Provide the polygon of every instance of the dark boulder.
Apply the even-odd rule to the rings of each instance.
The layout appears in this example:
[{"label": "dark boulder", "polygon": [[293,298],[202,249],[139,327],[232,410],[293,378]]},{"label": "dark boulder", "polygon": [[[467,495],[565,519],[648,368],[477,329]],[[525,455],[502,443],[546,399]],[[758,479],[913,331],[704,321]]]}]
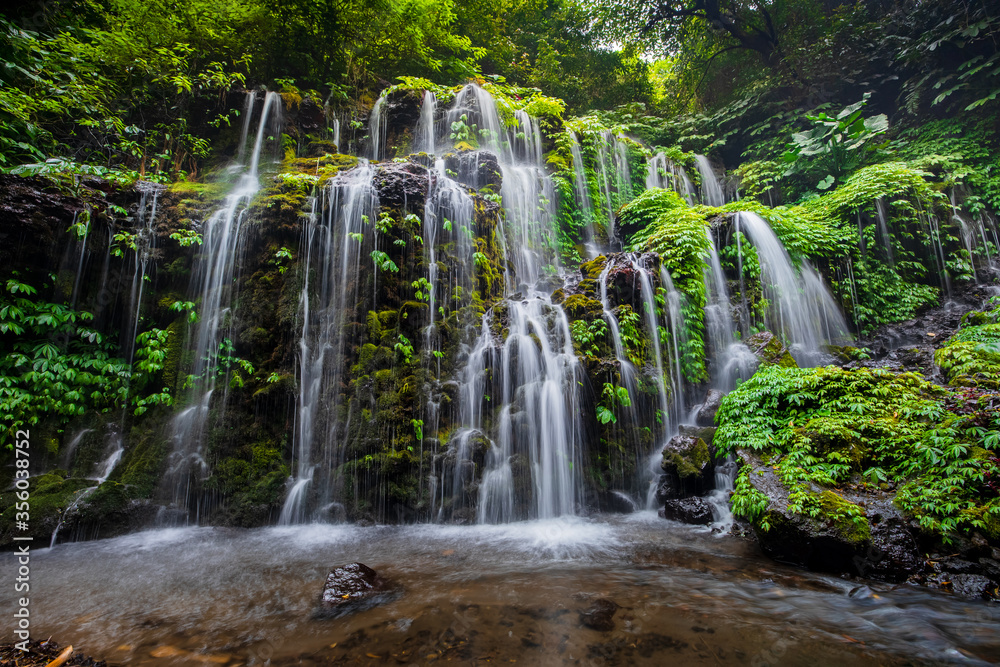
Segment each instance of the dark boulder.
[{"label": "dark boulder", "polygon": [[703,439],[693,436],[677,435],[670,439],[663,449],[661,467],[667,479],[662,481],[661,485],[673,489],[673,493],[670,497],[683,497],[701,494],[713,488],[714,480],[714,455],[709,446]]},{"label": "dark boulder", "polygon": [[976,574],[957,574],[951,577],[951,586],[954,593],[959,596],[972,599],[982,599],[990,597],[990,591],[995,587],[992,581],[985,576]]},{"label": "dark boulder", "polygon": [[711,389],[706,396],[705,400],[696,415],[696,422],[698,426],[710,427],[714,426],[716,413],[717,413],[725,394],[721,391],[716,389]]},{"label": "dark boulder", "polygon": [[663,509],[660,513],[662,518],[687,524],[696,525],[709,525],[713,520],[713,513],[710,504],[701,497],[689,497],[691,498],[671,499],[666,500]]},{"label": "dark boulder", "polygon": [[580,622],[586,627],[603,632],[609,632],[615,628],[614,616],[619,607],[614,601],[606,598],[598,598],[585,610],[580,613]]},{"label": "dark boulder", "polygon": [[682,436],[688,436],[702,439],[709,445],[710,451],[712,448],[711,446],[716,430],[715,426],[702,426],[683,424],[678,427],[678,434]]},{"label": "dark boulder", "polygon": [[413,162],[403,163],[383,163],[378,165],[374,183],[378,191],[380,205],[389,204],[399,206],[409,203],[423,202],[426,195],[428,184],[428,173],[426,168]]},{"label": "dark boulder", "polygon": [[334,569],[328,576],[321,595],[318,616],[327,618],[334,617],[376,605],[386,600],[393,591],[393,587],[374,570],[361,563],[352,563],[345,566]]},{"label": "dark boulder", "polygon": [[744,465],[750,465],[751,471],[747,478],[755,489],[767,497],[769,502],[766,511],[753,524],[755,534],[762,549],[767,555],[776,560],[827,572],[856,574],[865,561],[871,545],[871,532],[867,521],[856,522],[846,517],[845,506],[854,504],[834,492],[819,490],[817,501],[824,512],[816,517],[789,511],[789,491],[771,466],[765,465],[755,453],[740,449],[739,455]]}]

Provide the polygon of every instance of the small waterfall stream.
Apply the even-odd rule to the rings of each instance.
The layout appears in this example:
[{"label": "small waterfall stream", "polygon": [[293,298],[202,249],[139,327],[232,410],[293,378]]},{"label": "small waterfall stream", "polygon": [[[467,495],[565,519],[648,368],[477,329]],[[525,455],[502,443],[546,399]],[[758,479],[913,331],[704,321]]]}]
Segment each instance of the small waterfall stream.
[{"label": "small waterfall stream", "polygon": [[[174,506],[183,510],[188,507],[192,475],[203,478],[208,474],[208,465],[203,456],[204,432],[210,406],[220,372],[225,373],[219,366],[220,345],[224,345],[226,324],[234,298],[234,283],[240,262],[242,234],[249,204],[260,187],[258,172],[265,144],[276,144],[274,137],[280,137],[281,99],[277,93],[269,92],[265,96],[249,161],[221,208],[211,215],[205,225],[202,245],[192,273],[192,292],[198,296],[198,322],[188,344],[190,353],[194,360],[191,376],[194,385],[188,407],[180,411],[173,419],[173,449],[168,458],[168,470],[164,480]],[[248,109],[253,109],[254,101],[248,100]],[[244,125],[244,132],[250,127],[248,119]],[[240,145],[247,143],[245,135]]]}]

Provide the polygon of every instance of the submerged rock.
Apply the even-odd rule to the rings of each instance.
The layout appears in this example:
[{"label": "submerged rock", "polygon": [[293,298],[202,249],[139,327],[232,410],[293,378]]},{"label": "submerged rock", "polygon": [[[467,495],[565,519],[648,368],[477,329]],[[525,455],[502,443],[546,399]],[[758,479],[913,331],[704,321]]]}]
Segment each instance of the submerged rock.
[{"label": "submerged rock", "polygon": [[379,604],[384,601],[394,590],[390,583],[379,575],[376,571],[361,563],[356,562],[334,569],[328,576],[321,595],[319,611],[317,615],[325,618],[338,616]]},{"label": "submerged rock", "polygon": [[585,610],[580,613],[580,620],[583,625],[592,629],[607,633],[615,628],[614,616],[619,608],[618,604],[611,600],[606,598],[598,598]]},{"label": "submerged rock", "polygon": [[713,519],[712,507],[702,497],[689,497],[691,498],[671,499],[666,500],[660,514],[665,519],[693,525],[709,525]]}]

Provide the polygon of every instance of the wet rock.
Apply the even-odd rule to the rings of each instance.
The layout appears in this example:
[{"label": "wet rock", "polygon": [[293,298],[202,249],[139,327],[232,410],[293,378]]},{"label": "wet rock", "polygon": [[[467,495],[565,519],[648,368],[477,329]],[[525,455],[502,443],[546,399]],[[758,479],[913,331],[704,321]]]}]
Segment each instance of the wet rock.
[{"label": "wet rock", "polygon": [[745,344],[762,364],[774,364],[785,367],[797,367],[797,363],[783,343],[773,333],[767,331],[752,335],[746,339]]},{"label": "wet rock", "polygon": [[333,570],[328,576],[321,595],[318,616],[326,618],[334,617],[376,605],[385,600],[392,591],[392,586],[374,570],[364,564],[356,562]]},{"label": "wet rock", "polygon": [[713,519],[712,507],[702,498],[698,497],[689,497],[691,498],[671,499],[666,500],[661,515],[665,519],[693,525],[709,525]]},{"label": "wet rock", "polygon": [[600,511],[624,514],[632,513],[638,511],[638,505],[632,498],[622,491],[602,491],[597,494],[598,507]]},{"label": "wet rock", "polygon": [[450,153],[444,156],[446,170],[447,168],[454,174],[453,178],[458,182],[473,189],[490,188],[495,192],[499,194],[502,183],[502,173],[495,154],[487,151],[468,151],[459,153]]},{"label": "wet rock", "polygon": [[583,625],[592,629],[604,632],[608,632],[614,629],[615,623],[613,618],[619,607],[614,601],[606,598],[598,598],[585,610],[580,613],[580,620]]},{"label": "wet rock", "polygon": [[682,436],[689,436],[702,439],[709,445],[711,450],[711,446],[715,433],[717,429],[713,426],[702,426],[683,424],[678,427],[678,434]]},{"label": "wet rock", "polygon": [[762,517],[754,523],[754,530],[762,551],[775,560],[829,572],[856,574],[871,545],[871,534],[866,520],[862,525],[846,518],[833,521],[832,516],[845,516],[840,506],[850,502],[832,491],[819,492],[819,500],[822,507],[829,507],[830,511],[822,518],[792,513],[789,509],[789,492],[771,466],[766,466],[755,453],[740,449],[738,453],[744,465],[749,465],[751,469],[748,479],[755,489],[767,496],[769,503]]},{"label": "wet rock", "polygon": [[716,389],[710,389],[703,403],[696,416],[696,422],[698,426],[710,427],[714,426],[716,414],[724,397],[724,393]]},{"label": "wet rock", "polygon": [[702,494],[712,488],[714,470],[713,453],[706,442],[702,438],[684,435],[677,435],[670,439],[663,449],[661,467],[668,479],[667,483],[677,491],[672,497],[682,497]]},{"label": "wet rock", "polygon": [[900,582],[924,569],[924,560],[910,523],[894,505],[890,497],[867,500],[866,507],[871,533],[871,545],[866,551],[862,559],[854,561],[859,574],[893,582]]},{"label": "wet rock", "polygon": [[380,203],[400,206],[409,202],[413,203],[422,202],[426,195],[428,184],[428,173],[426,168],[418,164],[410,162],[403,163],[383,163],[378,165],[374,183],[378,191]]},{"label": "wet rock", "polygon": [[989,593],[993,586],[991,580],[985,576],[974,574],[955,574],[951,579],[951,586],[954,593],[962,597],[973,599],[981,599],[990,597]]}]

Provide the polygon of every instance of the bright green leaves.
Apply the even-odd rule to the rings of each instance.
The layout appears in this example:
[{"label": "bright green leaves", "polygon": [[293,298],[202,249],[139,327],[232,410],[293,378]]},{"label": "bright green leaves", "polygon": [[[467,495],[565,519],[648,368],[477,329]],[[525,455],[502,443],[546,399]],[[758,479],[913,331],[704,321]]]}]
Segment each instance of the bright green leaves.
[{"label": "bright green leaves", "polygon": [[383,251],[377,250],[373,250],[371,253],[371,257],[377,269],[394,273],[399,273],[399,268],[394,261],[389,258],[388,254]]},{"label": "bright green leaves", "polygon": [[[789,491],[790,511],[815,516],[843,511],[836,519],[855,523],[860,520],[851,507],[816,489],[832,489],[856,480],[885,489],[898,489],[896,503],[919,519],[923,527],[943,534],[981,524],[986,497],[982,495],[985,471],[997,469],[988,456],[972,456],[993,433],[946,409],[949,392],[924,381],[919,375],[867,369],[846,370],[838,368],[802,369],[771,366],[763,368],[724,399],[717,415],[716,445],[723,454],[741,448],[755,451],[771,464]],[[749,483],[741,484],[738,479],[733,504],[734,512],[753,519],[761,517],[761,501]]]},{"label": "bright green leaves", "polygon": [[616,409],[631,407],[631,401],[627,389],[610,383],[604,383],[600,401],[596,407],[596,415],[599,422],[604,425],[617,423],[615,413]]},{"label": "bright green leaves", "polygon": [[805,115],[814,126],[806,131],[794,133],[782,158],[789,166],[785,174],[787,176],[798,173],[828,173],[816,184],[819,190],[828,190],[838,178],[863,164],[868,155],[874,148],[872,140],[888,131],[888,118],[882,114],[862,119],[862,108],[866,105],[870,94],[866,93],[861,101],[847,106],[834,117],[822,112],[816,115]]}]

